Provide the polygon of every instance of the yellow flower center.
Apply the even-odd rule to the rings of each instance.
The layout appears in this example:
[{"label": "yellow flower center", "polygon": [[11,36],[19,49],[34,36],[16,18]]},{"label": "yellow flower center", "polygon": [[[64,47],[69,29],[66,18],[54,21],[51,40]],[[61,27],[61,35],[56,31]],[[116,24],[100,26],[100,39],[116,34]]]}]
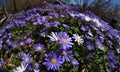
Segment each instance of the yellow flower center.
[{"label": "yellow flower center", "polygon": [[38,47],[38,51],[41,51],[42,50],[41,47]]},{"label": "yellow flower center", "polygon": [[77,42],[79,39],[79,37],[74,38],[76,39]]},{"label": "yellow flower center", "polygon": [[63,38],[62,41],[64,43],[68,42],[66,40],[66,39]]},{"label": "yellow flower center", "polygon": [[25,61],[28,62],[29,62],[29,58],[26,58]]},{"label": "yellow flower center", "polygon": [[56,59],[54,58],[52,58],[51,61],[51,63],[54,63],[52,64],[56,63]]},{"label": "yellow flower center", "polygon": [[68,54],[64,51],[63,50],[62,55],[66,56]]},{"label": "yellow flower center", "polygon": [[77,63],[73,61],[72,63],[73,65]]},{"label": "yellow flower center", "polygon": [[91,48],[90,44],[89,46],[86,47]]}]

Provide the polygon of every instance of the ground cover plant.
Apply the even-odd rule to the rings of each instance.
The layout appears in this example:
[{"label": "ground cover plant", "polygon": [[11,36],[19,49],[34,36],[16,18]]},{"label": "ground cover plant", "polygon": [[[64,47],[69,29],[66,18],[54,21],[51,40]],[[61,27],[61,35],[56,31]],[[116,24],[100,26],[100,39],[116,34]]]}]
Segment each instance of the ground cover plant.
[{"label": "ground cover plant", "polygon": [[112,72],[114,71],[119,72],[120,70],[120,61],[119,57],[120,53],[120,35],[119,31],[111,26],[106,22],[102,20],[93,13],[89,11],[85,10],[81,10],[76,6],[71,6],[55,4],[50,4],[45,7],[29,9],[21,14],[14,14],[14,17],[5,21],[4,26],[1,27],[0,32],[0,68],[2,71],[9,72],[38,72],[43,71],[47,72],[51,71],[58,72],[79,72],[83,71],[88,72],[103,72],[107,71],[108,72]]}]

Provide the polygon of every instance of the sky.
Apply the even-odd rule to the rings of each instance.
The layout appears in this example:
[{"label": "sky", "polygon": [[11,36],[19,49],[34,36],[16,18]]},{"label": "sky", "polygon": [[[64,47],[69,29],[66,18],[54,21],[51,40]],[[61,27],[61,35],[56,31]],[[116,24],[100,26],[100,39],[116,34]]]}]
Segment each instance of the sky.
[{"label": "sky", "polygon": [[113,3],[116,4],[120,5],[120,0],[113,0]]},{"label": "sky", "polygon": [[[120,0],[112,0],[113,2],[113,4],[117,4],[120,5]],[[72,1],[73,4],[74,2],[74,0],[70,0]]]}]

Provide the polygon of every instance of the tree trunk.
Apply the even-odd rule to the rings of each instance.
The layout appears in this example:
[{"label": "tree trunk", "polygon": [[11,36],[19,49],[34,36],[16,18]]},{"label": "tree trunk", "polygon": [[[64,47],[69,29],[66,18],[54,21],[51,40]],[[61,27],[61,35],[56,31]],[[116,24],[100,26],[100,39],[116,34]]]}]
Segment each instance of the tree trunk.
[{"label": "tree trunk", "polygon": [[17,7],[16,0],[13,0],[14,6],[14,12],[17,12]]},{"label": "tree trunk", "polygon": [[3,7],[4,13],[6,18],[8,18],[8,16],[7,13],[8,15],[6,8],[4,4],[3,3]]}]

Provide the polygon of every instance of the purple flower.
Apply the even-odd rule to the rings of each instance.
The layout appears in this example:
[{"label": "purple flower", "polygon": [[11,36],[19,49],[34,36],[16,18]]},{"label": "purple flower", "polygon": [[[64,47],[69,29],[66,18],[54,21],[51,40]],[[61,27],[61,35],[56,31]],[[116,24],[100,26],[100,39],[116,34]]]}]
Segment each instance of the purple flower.
[{"label": "purple flower", "polygon": [[43,51],[44,49],[44,45],[40,43],[36,44],[34,46],[35,51]]},{"label": "purple flower", "polygon": [[7,62],[1,61],[0,62],[0,69],[3,68],[6,63]]},{"label": "purple flower", "polygon": [[72,47],[73,43],[71,41],[73,40],[64,32],[60,32],[58,35],[59,43],[61,46],[61,48],[66,49]]},{"label": "purple flower", "polygon": [[45,38],[46,36],[46,32],[40,32],[40,36]]},{"label": "purple flower", "polygon": [[58,27],[60,24],[60,22],[56,21],[55,21],[51,24],[55,27]]},{"label": "purple flower", "polygon": [[26,72],[29,72],[33,70],[32,66],[33,65],[29,64],[26,69]]},{"label": "purple flower", "polygon": [[80,29],[83,31],[87,31],[87,30],[86,26],[82,25]]},{"label": "purple flower", "polygon": [[71,64],[74,66],[78,66],[79,64],[79,63],[76,59],[72,59],[74,60],[71,60]]},{"label": "purple flower", "polygon": [[12,48],[14,48],[14,49],[18,47],[18,43],[14,42],[12,42]]},{"label": "purple flower", "polygon": [[59,15],[58,14],[53,12],[49,12],[48,15],[53,17],[58,18]]},{"label": "purple flower", "polygon": [[69,29],[70,28],[67,24],[63,24],[63,26],[65,29]]},{"label": "purple flower", "polygon": [[72,53],[72,51],[67,49],[63,50],[65,49],[61,50],[61,54],[62,56],[63,62],[66,61],[70,62],[70,57],[73,56]]},{"label": "purple flower", "polygon": [[38,70],[40,66],[39,65],[36,61],[34,64],[35,64],[35,69]]},{"label": "purple flower", "polygon": [[111,51],[109,51],[108,54],[108,58],[111,60],[113,60],[115,57],[114,53]]},{"label": "purple flower", "polygon": [[97,46],[100,50],[104,51],[104,46],[102,44],[102,39],[99,38],[95,40],[97,41],[95,42]]},{"label": "purple flower", "polygon": [[19,46],[23,46],[24,45],[24,41],[20,41],[19,44]]},{"label": "purple flower", "polygon": [[87,55],[86,58],[87,61],[90,62],[94,60],[92,56],[91,55]]},{"label": "purple flower", "polygon": [[22,53],[22,62],[23,64],[27,64],[31,63],[33,59],[32,59],[31,55],[24,53]]},{"label": "purple flower", "polygon": [[42,16],[41,19],[41,23],[44,24],[48,23],[47,17],[46,16]]},{"label": "purple flower", "polygon": [[106,72],[110,72],[111,71],[107,68],[106,67]]},{"label": "purple flower", "polygon": [[90,35],[86,34],[85,35],[86,39],[90,39],[91,41],[92,37]]},{"label": "purple flower", "polygon": [[63,64],[61,56],[57,56],[56,53],[48,53],[50,54],[45,54],[46,58],[45,57],[45,62],[42,63],[47,67],[47,70],[53,70],[54,71],[59,69],[61,65],[62,64]]},{"label": "purple flower", "polygon": [[113,41],[108,40],[109,47],[112,48],[113,43],[111,42]]},{"label": "purple flower", "polygon": [[115,68],[115,64],[113,62],[109,62],[109,66],[113,68]]},{"label": "purple flower", "polygon": [[96,33],[103,37],[105,35],[99,30],[95,31],[98,32]]},{"label": "purple flower", "polygon": [[5,31],[6,30],[0,30],[0,38],[2,36]]},{"label": "purple flower", "polygon": [[113,39],[113,36],[109,33],[105,34],[110,38]]},{"label": "purple flower", "polygon": [[108,52],[109,65],[110,67],[115,68],[117,63],[115,60],[115,56],[113,52],[111,51]]},{"label": "purple flower", "polygon": [[26,40],[26,44],[30,44],[35,41],[30,38]]},{"label": "purple flower", "polygon": [[86,46],[89,51],[93,50],[94,48],[93,44],[89,43],[91,42],[86,42]]}]

